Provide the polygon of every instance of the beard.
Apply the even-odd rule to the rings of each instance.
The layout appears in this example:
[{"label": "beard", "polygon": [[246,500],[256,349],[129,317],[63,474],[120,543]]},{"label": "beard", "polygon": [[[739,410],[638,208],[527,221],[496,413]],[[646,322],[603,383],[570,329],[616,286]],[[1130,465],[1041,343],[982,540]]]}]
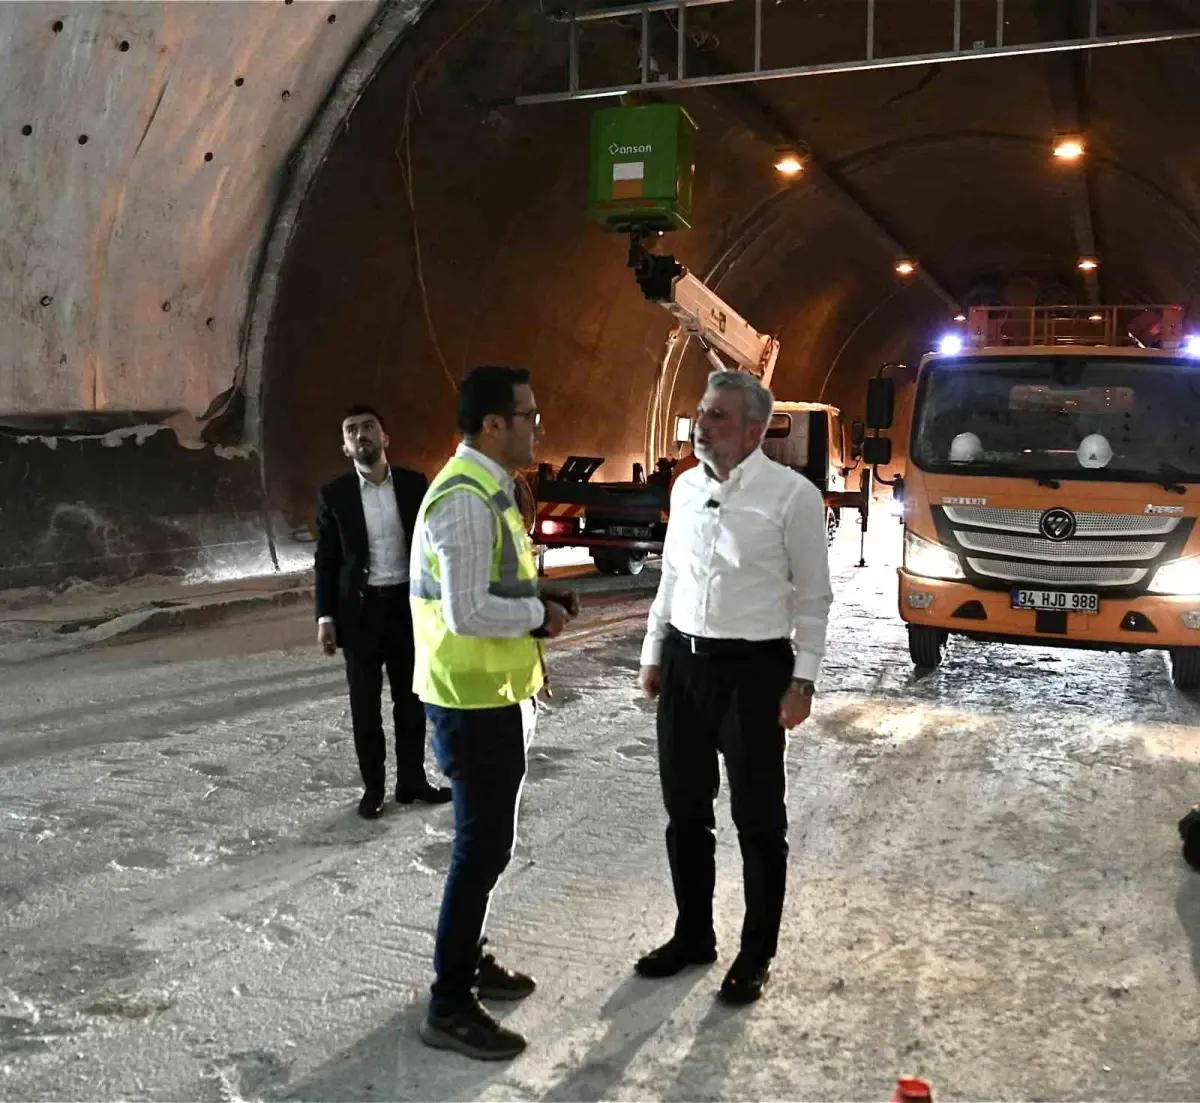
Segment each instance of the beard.
[{"label": "beard", "polygon": [[716,454],[710,442],[705,441],[695,438],[693,441],[693,451],[697,459],[704,463],[711,465],[716,460]]},{"label": "beard", "polygon": [[381,446],[369,441],[361,441],[354,447],[354,458],[356,462],[369,467],[378,462],[382,453]]}]

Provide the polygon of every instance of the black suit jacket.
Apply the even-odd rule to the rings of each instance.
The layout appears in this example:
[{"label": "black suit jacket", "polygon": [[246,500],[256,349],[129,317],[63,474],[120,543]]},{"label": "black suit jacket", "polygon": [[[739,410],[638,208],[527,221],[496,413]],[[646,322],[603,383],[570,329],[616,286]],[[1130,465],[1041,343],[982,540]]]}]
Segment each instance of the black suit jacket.
[{"label": "black suit jacket", "polygon": [[[317,543],[315,555],[315,617],[333,617],[340,646],[353,642],[361,613],[364,589],[367,583],[369,564],[369,544],[357,470],[353,470],[327,483],[319,490],[317,506]],[[391,474],[405,536],[411,550],[419,509],[429,482],[420,472],[393,466]]]}]

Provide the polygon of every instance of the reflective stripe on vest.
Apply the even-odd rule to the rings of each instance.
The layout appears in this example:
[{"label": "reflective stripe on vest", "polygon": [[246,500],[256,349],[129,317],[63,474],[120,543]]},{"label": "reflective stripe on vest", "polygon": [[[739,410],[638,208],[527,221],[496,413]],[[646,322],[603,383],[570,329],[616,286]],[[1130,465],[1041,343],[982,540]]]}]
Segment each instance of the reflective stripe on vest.
[{"label": "reflective stripe on vest", "polygon": [[[491,508],[495,517],[500,540],[500,579],[489,582],[489,593],[495,596],[509,598],[536,597],[538,592],[537,579],[521,579],[519,572],[519,553],[504,514],[508,508],[515,508],[515,503],[501,490],[489,496],[486,488],[472,478],[461,474],[450,477],[436,487],[439,498],[447,492],[461,486],[468,486],[480,492]],[[433,575],[429,558],[422,553],[420,578],[410,580],[410,596],[428,600],[440,600],[442,595],[441,582]]]}]

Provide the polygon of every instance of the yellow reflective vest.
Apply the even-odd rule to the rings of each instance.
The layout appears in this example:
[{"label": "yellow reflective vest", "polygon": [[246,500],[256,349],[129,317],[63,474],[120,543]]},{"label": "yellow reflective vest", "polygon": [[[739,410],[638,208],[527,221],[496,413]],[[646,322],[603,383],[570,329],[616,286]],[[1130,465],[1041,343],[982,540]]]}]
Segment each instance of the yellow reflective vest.
[{"label": "yellow reflective vest", "polygon": [[443,615],[440,561],[429,545],[424,521],[430,508],[451,490],[465,490],[482,498],[495,516],[489,591],[496,596],[514,598],[538,596],[537,567],[523,519],[511,497],[482,465],[464,456],[454,456],[432,482],[421,504],[413,537],[419,554],[413,556],[413,568],[410,589],[415,644],[414,691],[423,702],[456,709],[479,709],[509,706],[534,696],[544,683],[541,642],[533,637],[495,638],[456,635],[448,628]]}]

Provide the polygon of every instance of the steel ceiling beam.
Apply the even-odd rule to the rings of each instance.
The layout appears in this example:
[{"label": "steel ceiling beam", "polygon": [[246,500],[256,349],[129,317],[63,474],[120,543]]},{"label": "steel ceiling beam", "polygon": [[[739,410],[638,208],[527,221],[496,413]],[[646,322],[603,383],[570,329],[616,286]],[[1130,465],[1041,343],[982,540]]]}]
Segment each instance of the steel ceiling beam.
[{"label": "steel ceiling beam", "polygon": [[[1193,28],[1152,32],[1100,35],[1097,3],[1093,2],[1087,35],[1058,40],[1006,45],[1003,41],[1005,0],[996,0],[996,40],[994,45],[962,49],[962,0],[955,0],[953,27],[947,26],[947,40],[953,44],[950,50],[886,57],[876,57],[875,0],[861,0],[867,30],[862,56],[848,61],[763,69],[761,47],[764,14],[760,0],[754,4],[755,61],[752,69],[703,75],[686,75],[686,15],[689,8],[721,6],[734,0],[652,0],[618,7],[565,15],[571,54],[567,90],[560,92],[518,95],[513,102],[524,105],[622,96],[637,90],[660,91],[898,68],[966,61],[1063,53],[1200,38],[1200,29]],[[582,89],[579,85],[578,46],[580,27],[586,24],[640,19],[642,41],[648,38],[652,13],[676,13],[676,77],[668,80],[652,80],[643,64],[640,79],[621,85]]]}]

